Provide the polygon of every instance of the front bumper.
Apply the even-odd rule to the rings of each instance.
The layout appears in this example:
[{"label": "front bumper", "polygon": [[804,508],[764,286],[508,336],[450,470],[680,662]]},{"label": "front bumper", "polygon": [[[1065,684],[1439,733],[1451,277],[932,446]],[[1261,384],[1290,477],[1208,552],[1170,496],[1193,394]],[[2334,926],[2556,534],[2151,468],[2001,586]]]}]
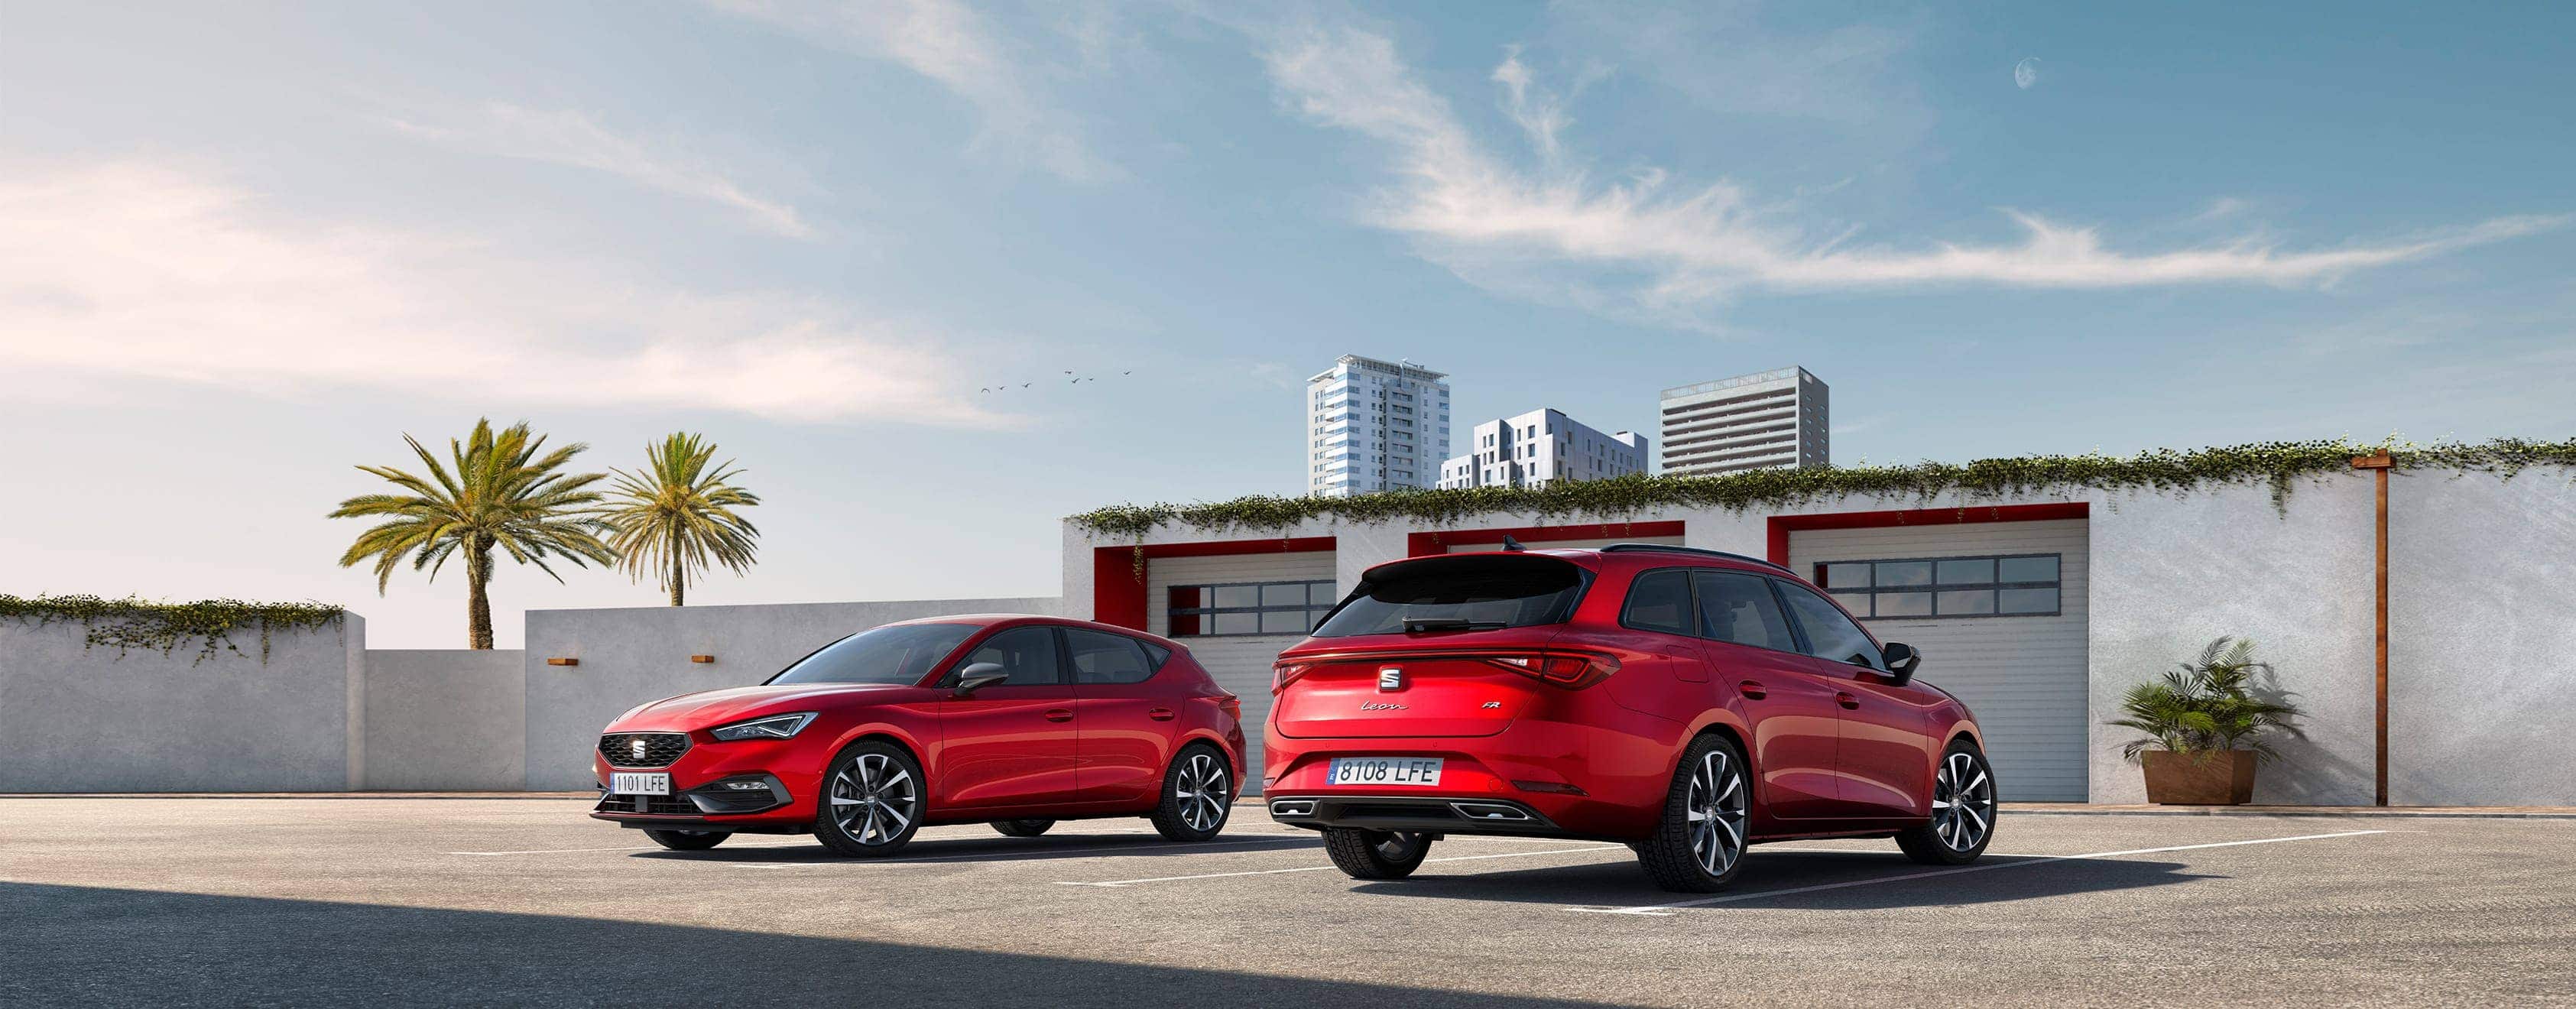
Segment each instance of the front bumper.
[{"label": "front bumper", "polygon": [[[791,832],[812,827],[822,768],[828,759],[829,739],[811,731],[789,740],[712,741],[692,731],[692,746],[662,767],[616,766],[594,751],[594,772],[601,796],[589,816],[633,827],[666,827],[697,830],[722,829],[750,832]],[[647,797],[610,795],[610,774],[622,772],[667,773],[671,778],[672,795]],[[732,783],[758,783],[759,789],[735,789]],[[611,734],[654,731],[652,729],[614,730]]]},{"label": "front bumper", "polygon": [[699,822],[769,812],[789,805],[794,798],[785,784],[773,774],[760,773],[728,776],[666,796],[612,794],[604,787],[591,814],[596,818],[618,821],[686,819]]}]

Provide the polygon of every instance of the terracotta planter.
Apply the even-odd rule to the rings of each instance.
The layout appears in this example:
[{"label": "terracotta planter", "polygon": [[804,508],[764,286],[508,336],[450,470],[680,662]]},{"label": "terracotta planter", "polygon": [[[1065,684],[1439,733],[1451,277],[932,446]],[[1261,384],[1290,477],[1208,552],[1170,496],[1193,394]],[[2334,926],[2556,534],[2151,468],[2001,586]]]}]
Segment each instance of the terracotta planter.
[{"label": "terracotta planter", "polygon": [[2216,805],[2241,805],[2251,801],[2257,755],[2251,751],[2237,750],[2184,754],[2167,751],[2148,751],[2141,754],[2148,800],[2157,804]]}]

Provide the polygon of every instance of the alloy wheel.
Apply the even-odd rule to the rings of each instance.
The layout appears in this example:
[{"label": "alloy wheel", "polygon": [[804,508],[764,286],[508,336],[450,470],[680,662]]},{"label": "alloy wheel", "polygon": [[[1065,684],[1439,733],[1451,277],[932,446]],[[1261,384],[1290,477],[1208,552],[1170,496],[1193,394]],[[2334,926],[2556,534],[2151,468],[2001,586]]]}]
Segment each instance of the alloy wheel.
[{"label": "alloy wheel", "polygon": [[1995,800],[1992,779],[1976,756],[1967,752],[1952,752],[1944,761],[1936,777],[1934,798],[1932,804],[1934,834],[1943,845],[1957,852],[1974,851],[1984,842],[1992,826]]},{"label": "alloy wheel", "polygon": [[835,821],[848,836],[867,847],[883,846],[902,836],[917,814],[918,792],[911,773],[884,753],[864,753],[834,776],[829,797]]},{"label": "alloy wheel", "polygon": [[1742,774],[1724,748],[1713,748],[1706,754],[1691,778],[1686,805],[1691,853],[1703,871],[1716,878],[1726,875],[1744,852],[1749,816],[1749,792]]},{"label": "alloy wheel", "polygon": [[1416,847],[1424,842],[1423,834],[1419,833],[1391,832],[1382,840],[1372,846],[1381,857],[1391,862],[1401,861],[1411,856]]},{"label": "alloy wheel", "polygon": [[1210,753],[1193,752],[1183,763],[1174,777],[1175,796],[1182,819],[1192,831],[1211,832],[1223,821],[1226,803],[1231,799],[1229,774],[1220,761]]}]

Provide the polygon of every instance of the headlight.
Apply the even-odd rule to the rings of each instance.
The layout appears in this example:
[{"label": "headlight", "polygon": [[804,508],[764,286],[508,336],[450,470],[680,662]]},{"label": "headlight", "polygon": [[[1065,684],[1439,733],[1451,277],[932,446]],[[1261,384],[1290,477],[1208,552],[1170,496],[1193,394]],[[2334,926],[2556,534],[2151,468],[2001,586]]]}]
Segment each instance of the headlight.
[{"label": "headlight", "polygon": [[786,739],[794,736],[817,717],[817,713],[808,712],[769,716],[710,729],[710,734],[718,741],[735,741],[761,739]]}]

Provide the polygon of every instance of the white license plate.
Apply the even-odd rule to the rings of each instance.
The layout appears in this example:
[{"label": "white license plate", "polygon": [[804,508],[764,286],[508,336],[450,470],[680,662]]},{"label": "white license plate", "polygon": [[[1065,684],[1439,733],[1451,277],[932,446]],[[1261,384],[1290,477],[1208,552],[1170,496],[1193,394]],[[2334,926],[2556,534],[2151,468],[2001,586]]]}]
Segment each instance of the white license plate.
[{"label": "white license plate", "polygon": [[1328,770],[1330,785],[1386,785],[1430,787],[1439,785],[1443,758],[1395,757],[1352,757],[1331,759]]},{"label": "white license plate", "polygon": [[671,795],[670,776],[666,773],[635,773],[613,772],[611,778],[611,793],[626,795]]}]

